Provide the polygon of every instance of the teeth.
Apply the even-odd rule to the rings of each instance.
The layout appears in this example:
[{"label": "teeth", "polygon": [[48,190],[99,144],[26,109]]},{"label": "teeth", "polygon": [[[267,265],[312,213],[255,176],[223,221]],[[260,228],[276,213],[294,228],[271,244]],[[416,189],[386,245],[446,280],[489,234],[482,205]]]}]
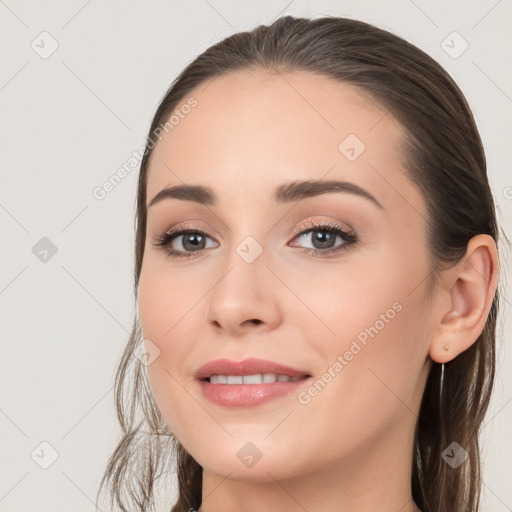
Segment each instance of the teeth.
[{"label": "teeth", "polygon": [[210,383],[215,384],[255,384],[279,382],[296,381],[302,378],[300,376],[292,377],[270,373],[263,374],[259,374],[240,376],[212,375],[210,378]]}]

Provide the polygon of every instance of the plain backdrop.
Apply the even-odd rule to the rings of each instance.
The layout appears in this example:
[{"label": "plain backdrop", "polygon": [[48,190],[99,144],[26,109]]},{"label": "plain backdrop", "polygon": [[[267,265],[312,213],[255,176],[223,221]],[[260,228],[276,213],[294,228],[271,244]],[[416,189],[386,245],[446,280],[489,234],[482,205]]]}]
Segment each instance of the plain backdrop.
[{"label": "plain backdrop", "polygon": [[[101,474],[120,434],[113,399],[114,374],[130,329],[134,312],[133,280],[134,206],[138,165],[102,200],[92,194],[143,144],[157,104],[177,73],[204,49],[232,33],[269,23],[281,14],[315,17],[325,14],[346,16],[366,21],[396,33],[423,49],[448,70],[465,94],[474,113],[487,154],[489,178],[497,202],[500,224],[511,238],[512,200],[511,145],[512,121],[512,4],[511,0],[449,1],[404,0],[384,1],[273,1],[193,0],[187,2],[74,0],[68,1],[0,0],[1,66],[0,70],[1,156],[0,219],[2,232],[0,276],[1,339],[0,374],[0,512],[92,512]],[[511,295],[505,284],[498,334],[498,371],[496,387],[483,435],[484,485],[483,512],[512,511],[510,424],[512,420]],[[501,246],[503,276],[508,271],[508,248]]]}]

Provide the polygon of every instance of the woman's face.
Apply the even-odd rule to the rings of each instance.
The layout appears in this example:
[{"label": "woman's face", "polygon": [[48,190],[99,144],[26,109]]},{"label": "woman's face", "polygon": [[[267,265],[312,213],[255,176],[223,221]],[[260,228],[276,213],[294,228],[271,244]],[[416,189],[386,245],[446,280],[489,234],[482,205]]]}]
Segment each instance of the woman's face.
[{"label": "woman's face", "polygon": [[[203,194],[168,194],[148,207],[146,242],[138,296],[141,325],[149,358],[148,373],[154,397],[169,428],[206,471],[233,478],[260,481],[288,478],[311,472],[361,464],[400,457],[409,460],[414,426],[428,368],[430,277],[426,239],[426,208],[421,194],[405,173],[400,150],[405,131],[393,117],[352,86],[308,73],[270,74],[259,70],[219,77],[197,89],[179,105],[170,130],[164,133],[153,152],[147,180],[147,205],[164,189],[184,185],[207,187],[216,200],[207,201]],[[310,377],[287,383],[213,384],[194,377],[201,365],[220,358],[237,362],[254,357],[289,366]],[[164,248],[154,244],[168,231],[180,227],[197,233],[175,235]],[[216,402],[202,391],[220,391]],[[264,390],[282,390],[270,400]],[[307,187],[297,186],[306,181],[321,183]],[[342,182],[337,188],[324,186],[331,182]]]}]

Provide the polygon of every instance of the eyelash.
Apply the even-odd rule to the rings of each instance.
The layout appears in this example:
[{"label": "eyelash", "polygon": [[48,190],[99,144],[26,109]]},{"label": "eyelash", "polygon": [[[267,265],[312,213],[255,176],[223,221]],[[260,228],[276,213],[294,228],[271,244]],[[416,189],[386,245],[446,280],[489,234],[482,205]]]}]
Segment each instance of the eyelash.
[{"label": "eyelash", "polygon": [[[304,253],[310,255],[322,255],[336,253],[347,249],[350,245],[355,244],[358,240],[355,234],[346,230],[335,224],[328,222],[321,222],[317,224],[313,222],[309,222],[300,227],[294,234],[293,239],[297,238],[312,231],[317,231],[326,232],[331,234],[338,235],[343,239],[344,243],[329,249],[322,249],[300,248]],[[170,258],[185,258],[194,256],[205,250],[203,249],[196,251],[178,251],[169,248],[173,239],[184,234],[198,234],[202,236],[210,238],[206,233],[192,226],[183,225],[166,232],[155,240],[153,245],[162,248]]]}]

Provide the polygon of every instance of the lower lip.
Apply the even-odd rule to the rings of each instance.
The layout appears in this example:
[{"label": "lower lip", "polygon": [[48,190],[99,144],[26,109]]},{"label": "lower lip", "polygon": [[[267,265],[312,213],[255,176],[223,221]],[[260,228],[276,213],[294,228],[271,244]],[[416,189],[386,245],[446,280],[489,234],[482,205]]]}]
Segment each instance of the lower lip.
[{"label": "lower lip", "polygon": [[203,395],[212,402],[222,406],[231,407],[249,407],[265,403],[273,399],[286,395],[295,394],[298,387],[301,387],[305,382],[310,380],[310,376],[294,381],[278,381],[274,383],[256,384],[213,384],[203,380],[199,381]]}]

